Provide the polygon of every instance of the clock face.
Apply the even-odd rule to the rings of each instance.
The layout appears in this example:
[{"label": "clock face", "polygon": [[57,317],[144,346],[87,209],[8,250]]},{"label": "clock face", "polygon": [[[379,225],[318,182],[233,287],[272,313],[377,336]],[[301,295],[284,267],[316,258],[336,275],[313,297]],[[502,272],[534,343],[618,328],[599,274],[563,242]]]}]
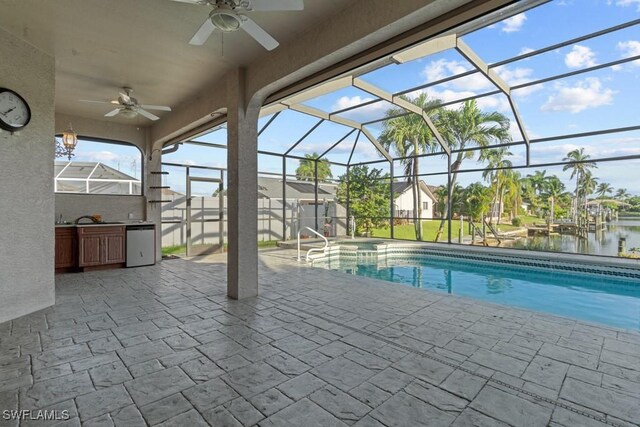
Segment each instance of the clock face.
[{"label": "clock face", "polygon": [[30,120],[31,115],[29,107],[25,100],[18,94],[10,90],[0,88],[0,127],[6,130],[13,131],[18,130],[26,126]]}]

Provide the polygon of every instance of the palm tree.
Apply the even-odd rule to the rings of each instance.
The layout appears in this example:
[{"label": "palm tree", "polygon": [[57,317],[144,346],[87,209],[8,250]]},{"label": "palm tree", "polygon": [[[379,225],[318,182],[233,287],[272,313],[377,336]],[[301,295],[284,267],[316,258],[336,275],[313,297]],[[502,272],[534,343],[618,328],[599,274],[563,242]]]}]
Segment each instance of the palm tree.
[{"label": "palm tree", "polygon": [[500,224],[501,211],[505,188],[505,182],[507,174],[510,170],[502,168],[511,168],[513,163],[504,157],[513,154],[505,147],[483,150],[479,160],[488,162],[486,170],[482,173],[483,178],[489,182],[493,188],[494,195],[490,212],[491,212],[489,222],[491,223],[493,219],[493,213],[497,203],[498,217],[497,224]]},{"label": "palm tree", "polygon": [[468,216],[473,220],[480,220],[486,212],[491,199],[491,192],[490,188],[484,186],[479,182],[468,185],[464,191],[463,195],[465,210]]},{"label": "palm tree", "polygon": [[526,179],[521,177],[520,173],[514,170],[506,170],[503,183],[504,189],[504,202],[505,206],[511,206],[510,213],[510,220],[518,216],[519,208],[522,204],[523,195],[523,191],[522,187],[524,182]]},{"label": "palm tree", "polygon": [[592,157],[584,153],[584,148],[581,148],[570,151],[563,159],[563,161],[572,162],[563,167],[563,171],[571,170],[570,180],[576,177],[576,188],[575,192],[576,202],[576,210],[574,213],[574,218],[578,217],[578,211],[582,205],[580,202],[580,189],[585,173],[592,168],[598,168],[595,162],[588,160]]},{"label": "palm tree", "polygon": [[565,185],[555,176],[550,176],[547,180],[544,191],[544,195],[550,202],[550,220],[552,223],[555,219],[555,204],[558,199],[564,194],[565,190]]},{"label": "palm tree", "polygon": [[617,190],[614,197],[618,200],[620,201],[624,201],[628,199],[630,196],[626,188],[621,188]]},{"label": "palm tree", "polygon": [[536,170],[533,175],[527,175],[528,179],[531,185],[537,196],[541,194],[544,188],[547,179],[546,174],[546,170],[540,171]]},{"label": "palm tree", "polygon": [[602,199],[606,198],[606,196],[613,193],[613,187],[608,183],[604,183],[604,182],[599,184],[595,192],[598,196],[598,198]]},{"label": "palm tree", "polygon": [[[401,162],[404,167],[404,173],[407,178],[407,182],[411,183],[413,194],[413,212],[416,235],[417,240],[422,240],[422,223],[421,219],[422,201],[422,193],[419,188],[419,160],[418,155],[434,150],[436,143],[430,130],[421,116],[412,114],[395,117],[406,110],[394,108],[387,111],[386,116],[390,118],[385,121],[383,131],[379,138],[380,142],[387,150],[395,152],[396,156],[401,158]],[[427,114],[432,117],[436,116],[440,110],[440,100],[429,100],[426,94],[422,93],[415,99],[404,97],[402,98],[419,107]]]},{"label": "palm tree", "polygon": [[[455,161],[451,165],[451,186],[455,185],[459,169],[463,160],[474,156],[473,151],[463,151],[473,145],[484,147],[496,143],[506,143],[511,141],[509,130],[510,123],[507,117],[497,112],[486,113],[481,111],[478,107],[476,100],[469,100],[456,110],[442,110],[438,122],[440,132],[451,148],[458,150]],[[443,231],[448,211],[442,219],[435,240],[438,241]]]},{"label": "palm tree", "polygon": [[305,158],[300,160],[298,168],[296,170],[296,179],[303,181],[315,181],[315,163],[318,162],[318,182],[324,182],[333,177],[332,176],[330,165],[327,159],[318,160],[319,154],[315,152],[311,154],[305,154]]},{"label": "palm tree", "polygon": [[598,184],[598,178],[594,177],[590,171],[586,171],[582,177],[580,188],[578,196],[586,201],[587,197],[595,192]]}]

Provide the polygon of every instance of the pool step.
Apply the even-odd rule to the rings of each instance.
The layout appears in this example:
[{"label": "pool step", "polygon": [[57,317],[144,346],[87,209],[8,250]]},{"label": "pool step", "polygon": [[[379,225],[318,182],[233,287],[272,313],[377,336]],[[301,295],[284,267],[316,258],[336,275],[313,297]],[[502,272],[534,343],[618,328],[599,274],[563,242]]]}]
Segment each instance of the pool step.
[{"label": "pool step", "polygon": [[357,258],[360,259],[364,259],[377,258],[378,254],[378,250],[367,250],[359,249],[357,252]]}]

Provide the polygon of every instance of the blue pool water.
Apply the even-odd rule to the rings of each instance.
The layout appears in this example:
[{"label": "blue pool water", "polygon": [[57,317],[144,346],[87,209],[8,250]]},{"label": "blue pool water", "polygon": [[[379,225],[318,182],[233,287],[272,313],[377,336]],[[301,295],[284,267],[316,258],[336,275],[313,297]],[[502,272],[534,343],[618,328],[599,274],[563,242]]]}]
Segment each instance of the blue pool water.
[{"label": "blue pool water", "polygon": [[518,307],[624,328],[640,330],[640,279],[621,279],[611,276],[534,270],[504,265],[493,265],[479,262],[441,258],[421,259],[388,261],[381,265],[373,263],[346,264],[333,260],[318,266],[361,276],[374,278],[409,286],[464,296],[490,302]]}]

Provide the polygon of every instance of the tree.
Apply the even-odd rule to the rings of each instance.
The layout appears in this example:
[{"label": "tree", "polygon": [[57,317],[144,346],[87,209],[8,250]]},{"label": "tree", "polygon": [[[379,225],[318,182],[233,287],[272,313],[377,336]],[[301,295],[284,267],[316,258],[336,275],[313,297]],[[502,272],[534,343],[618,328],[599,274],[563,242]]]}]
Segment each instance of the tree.
[{"label": "tree", "polygon": [[628,189],[622,188],[621,188],[617,190],[614,196],[615,198],[616,199],[620,201],[624,201],[630,198],[631,196],[627,190]]},{"label": "tree", "polygon": [[318,162],[318,182],[325,182],[330,178],[332,178],[332,174],[330,164],[327,159],[317,160],[319,158],[319,154],[314,152],[313,154],[305,154],[305,158],[300,160],[299,165],[295,172],[297,180],[306,181],[315,181],[315,163]]},{"label": "tree", "polygon": [[605,196],[612,194],[613,192],[613,187],[608,183],[601,182],[598,186],[595,192],[597,194],[598,198],[603,199],[607,197]]},{"label": "tree", "polygon": [[564,194],[565,190],[565,186],[559,178],[555,176],[548,176],[546,182],[545,187],[542,193],[549,202],[550,206],[550,220],[552,223],[555,219],[556,203],[560,197]]},{"label": "tree", "polygon": [[[590,156],[584,153],[584,148],[581,148],[570,151],[563,159],[563,161],[573,162],[563,167],[563,171],[571,170],[570,180],[576,177],[576,187],[575,191],[576,203],[576,210],[574,214],[575,219],[579,216],[578,212],[584,204],[580,202],[580,188],[583,184],[583,180],[587,171],[588,171],[592,168],[597,168],[596,162],[590,161],[589,162]],[[584,202],[586,205],[586,195]]]},{"label": "tree", "polygon": [[381,169],[369,169],[367,165],[351,166],[349,173],[339,177],[339,184],[337,190],[338,203],[345,204],[349,198],[350,213],[355,217],[356,230],[359,234],[364,231],[368,232],[373,228],[385,226],[390,213],[389,201],[390,193],[390,180],[388,174],[383,174]]},{"label": "tree", "polygon": [[[442,110],[438,122],[439,130],[451,149],[460,150],[451,166],[451,181],[450,185],[455,186],[458,172],[464,159],[474,157],[473,151],[463,151],[473,145],[484,147],[496,143],[506,143],[511,141],[509,130],[510,123],[507,117],[497,112],[484,113],[478,107],[476,100],[468,100],[457,110]],[[442,234],[447,214],[442,219],[435,240],[438,241]]]},{"label": "tree", "polygon": [[471,220],[480,221],[487,211],[491,200],[491,189],[482,185],[480,182],[476,182],[469,185],[464,191],[463,195],[465,211],[467,215],[471,217]]},{"label": "tree", "polygon": [[518,216],[519,210],[523,200],[523,191],[522,187],[524,181],[519,172],[512,170],[506,170],[504,180],[504,206],[509,207],[510,219],[512,219]]},{"label": "tree", "polygon": [[[504,158],[512,153],[505,147],[483,150],[479,160],[488,162],[487,168],[482,175],[484,179],[488,181],[493,189],[494,195],[492,201],[492,211],[497,205],[498,215],[497,224],[500,224],[500,220],[502,204],[506,187],[505,186],[508,170],[503,168],[512,168],[512,162]],[[492,214],[489,220],[490,224],[493,219]]]},{"label": "tree", "polygon": [[[387,111],[386,115],[389,119],[384,122],[383,132],[378,139],[386,150],[393,151],[396,156],[401,158],[401,162],[404,167],[404,173],[407,178],[407,182],[411,183],[413,195],[413,216],[417,240],[422,240],[422,223],[421,219],[422,201],[422,193],[419,188],[419,160],[416,156],[434,149],[436,142],[430,130],[421,116],[416,114],[411,114],[394,117],[401,113],[405,113],[404,109],[394,108]],[[417,98],[413,99],[406,97],[401,98],[421,108],[429,116],[436,117],[439,111],[440,100],[429,100],[426,94],[422,93]]]},{"label": "tree", "polygon": [[578,196],[586,201],[587,197],[595,192],[598,184],[598,178],[594,177],[590,171],[586,171],[582,177],[579,191]]},{"label": "tree", "polygon": [[535,170],[533,175],[529,174],[527,177],[532,187],[536,194],[536,195],[540,195],[542,192],[546,183],[547,178],[546,175],[546,170],[541,171]]}]

